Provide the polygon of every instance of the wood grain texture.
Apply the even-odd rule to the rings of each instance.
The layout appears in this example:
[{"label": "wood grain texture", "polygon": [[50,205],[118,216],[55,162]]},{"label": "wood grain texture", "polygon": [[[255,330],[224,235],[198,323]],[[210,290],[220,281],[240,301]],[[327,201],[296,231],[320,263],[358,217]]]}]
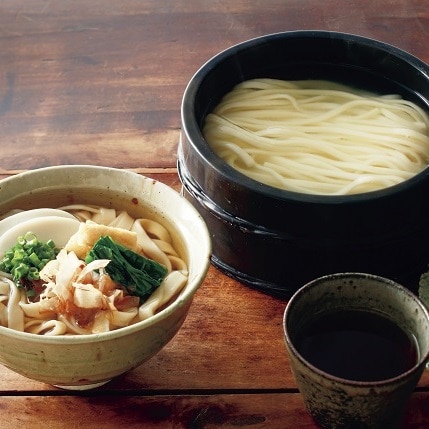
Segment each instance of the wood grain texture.
[{"label": "wood grain texture", "polygon": [[[269,394],[224,394],[214,395],[148,396],[142,395],[124,396],[82,395],[73,397],[67,396],[17,396],[0,398],[0,409],[8,418],[5,428],[62,429],[66,427],[75,428],[100,429],[124,427],[128,429],[211,429],[215,428],[230,429],[244,428],[275,429],[295,428],[306,429],[317,429],[316,425],[306,411],[301,396],[297,393]],[[429,398],[427,394],[416,393],[412,396],[403,420],[404,428],[426,428],[429,417],[427,405]]]},{"label": "wood grain texture", "polygon": [[429,24],[429,12],[423,0],[370,1],[307,0],[231,1],[126,1],[77,0],[72,2],[37,0],[29,2],[6,0],[0,6],[0,168],[7,171],[61,164],[94,164],[128,168],[151,167],[174,167],[180,127],[180,103],[187,83],[200,66],[218,52],[244,40],[274,32],[302,29],[321,29],[349,32],[384,40],[428,60],[427,40]]}]

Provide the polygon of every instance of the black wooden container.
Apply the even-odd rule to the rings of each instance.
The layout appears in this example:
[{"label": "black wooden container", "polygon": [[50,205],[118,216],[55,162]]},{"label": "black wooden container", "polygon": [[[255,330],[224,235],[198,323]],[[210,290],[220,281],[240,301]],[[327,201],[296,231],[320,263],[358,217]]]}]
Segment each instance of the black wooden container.
[{"label": "black wooden container", "polygon": [[269,35],[241,43],[217,55],[200,68],[190,81],[184,95],[182,105],[182,131],[178,154],[178,167],[184,194],[202,214],[210,230],[213,243],[213,263],[224,272],[248,285],[272,294],[287,297],[306,282],[319,276],[335,272],[354,271],[366,272],[392,278],[413,290],[417,289],[418,279],[429,263],[429,169],[425,170],[407,181],[383,190],[348,196],[326,196],[302,194],[282,190],[262,184],[243,175],[228,165],[209,148],[202,134],[202,127],[205,117],[232,87],[244,80],[261,77],[288,79],[319,79],[332,80],[379,93],[398,93],[429,111],[429,66],[406,52],[381,42],[349,34],[321,31],[296,31]]}]

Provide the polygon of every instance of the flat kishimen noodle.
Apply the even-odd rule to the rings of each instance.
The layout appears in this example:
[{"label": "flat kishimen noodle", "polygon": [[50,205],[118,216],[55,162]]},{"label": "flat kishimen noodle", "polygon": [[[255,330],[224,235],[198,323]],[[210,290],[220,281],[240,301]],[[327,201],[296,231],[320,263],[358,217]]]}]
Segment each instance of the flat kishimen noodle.
[{"label": "flat kishimen noodle", "polygon": [[[174,300],[187,283],[188,275],[187,264],[178,253],[168,230],[161,224],[151,219],[135,219],[126,212],[97,206],[71,205],[59,209],[72,214],[81,222],[78,230],[58,252],[55,258],[50,260],[41,268],[39,280],[34,281],[33,285],[41,289],[36,299],[30,299],[27,289],[13,280],[13,276],[7,272],[0,272],[0,325],[13,329],[41,335],[60,335],[100,333],[124,327],[146,319],[153,316]],[[96,259],[88,262],[88,252],[100,238],[107,236],[125,252],[130,251],[163,268],[165,275],[146,299],[132,294],[129,290],[108,274],[107,267],[111,260],[107,259]],[[9,249],[0,249],[0,254],[4,254]]]},{"label": "flat kishimen noodle", "polygon": [[228,93],[206,118],[203,130],[204,137],[211,148],[231,166],[248,177],[265,184],[282,189],[304,193],[332,195],[354,194],[372,191],[398,184],[420,172],[427,166],[429,158],[429,118],[427,113],[417,105],[396,95],[379,95],[357,92],[345,86],[326,81],[286,81],[271,79],[254,79],[240,83]]}]

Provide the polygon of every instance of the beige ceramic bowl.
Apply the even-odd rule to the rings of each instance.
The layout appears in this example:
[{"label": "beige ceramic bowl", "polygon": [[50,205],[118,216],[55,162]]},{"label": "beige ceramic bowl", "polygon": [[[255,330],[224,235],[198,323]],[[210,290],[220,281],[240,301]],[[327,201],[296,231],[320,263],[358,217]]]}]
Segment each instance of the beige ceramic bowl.
[{"label": "beige ceramic bowl", "polygon": [[51,337],[19,332],[0,326],[0,363],[29,378],[65,388],[84,389],[96,387],[136,367],[156,354],[170,341],[180,328],[186,317],[195,293],[201,284],[209,267],[211,244],[206,225],[195,209],[178,193],[164,184],[128,171],[94,166],[57,166],[26,172],[0,182],[0,215],[16,208],[56,207],[74,202],[98,204],[127,210],[132,214],[155,218],[171,231],[176,246],[189,267],[189,281],[176,300],[155,316],[131,326],[107,333],[88,335],[76,335],[64,337]]}]

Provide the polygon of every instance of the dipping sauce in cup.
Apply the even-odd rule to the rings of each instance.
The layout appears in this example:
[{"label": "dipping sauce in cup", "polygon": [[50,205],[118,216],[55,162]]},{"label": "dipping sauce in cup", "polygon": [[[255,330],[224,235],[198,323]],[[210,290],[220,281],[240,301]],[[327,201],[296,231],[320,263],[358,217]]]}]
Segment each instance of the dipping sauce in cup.
[{"label": "dipping sauce in cup", "polygon": [[319,317],[304,327],[302,334],[297,338],[296,347],[299,353],[308,361],[318,368],[335,376],[357,381],[377,381],[395,377],[409,370],[418,362],[419,350],[414,336],[400,327],[384,316],[361,310],[338,310],[329,314]]},{"label": "dipping sauce in cup", "polygon": [[287,305],[284,316],[285,343],[290,358],[292,370],[308,410],[316,422],[323,428],[393,428],[401,426],[402,414],[409,398],[420,378],[429,357],[429,314],[422,302],[406,288],[390,280],[374,275],[359,273],[339,273],[319,278],[305,285],[294,294]]}]

